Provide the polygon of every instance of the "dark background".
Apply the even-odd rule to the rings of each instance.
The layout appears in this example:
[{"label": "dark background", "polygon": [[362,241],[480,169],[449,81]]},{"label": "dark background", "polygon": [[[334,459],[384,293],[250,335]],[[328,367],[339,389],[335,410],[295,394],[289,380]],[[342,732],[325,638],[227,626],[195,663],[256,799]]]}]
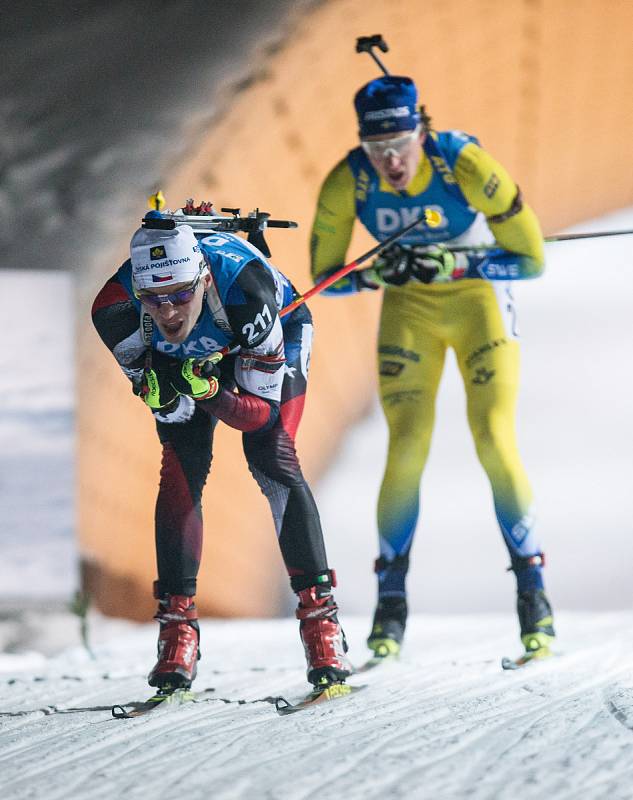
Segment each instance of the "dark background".
[{"label": "dark background", "polygon": [[0,34],[0,239],[1,267],[36,269],[79,269],[108,238],[124,237],[130,229],[129,213],[138,205],[139,192],[149,194],[221,111],[220,88],[226,92],[262,69],[266,53],[280,46],[292,30],[294,19],[314,3],[310,0],[239,0],[235,2],[171,1],[101,3],[76,1],[60,4],[30,2],[19,5],[2,2]]}]

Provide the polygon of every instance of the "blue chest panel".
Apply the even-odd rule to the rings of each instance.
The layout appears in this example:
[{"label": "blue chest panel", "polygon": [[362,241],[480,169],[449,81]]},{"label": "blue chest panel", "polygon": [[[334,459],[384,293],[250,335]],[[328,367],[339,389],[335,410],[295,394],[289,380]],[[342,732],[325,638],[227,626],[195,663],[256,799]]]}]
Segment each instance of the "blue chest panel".
[{"label": "blue chest panel", "polygon": [[[201,315],[187,339],[179,344],[167,342],[154,323],[152,333],[152,347],[181,359],[204,356],[220,349],[234,340],[235,336],[227,321],[224,306],[232,286],[241,271],[250,261],[258,260],[270,271],[275,282],[278,310],[292,301],[294,294],[289,280],[265,260],[262,254],[243,239],[230,233],[210,235],[199,242],[210,267],[212,284],[208,292],[208,302],[203,304]],[[117,275],[141,314],[143,305],[133,295],[130,260],[127,260],[119,270]]]},{"label": "blue chest panel", "polygon": [[177,344],[166,342],[155,325],[152,340],[152,347],[180,359],[184,359],[191,356],[198,357],[210,354],[222,348],[232,340],[234,336],[229,336],[215,325],[207,308],[203,308],[201,316],[188,337],[183,343]]},{"label": "blue chest panel", "polygon": [[461,149],[469,142],[477,142],[474,138],[458,132],[440,132],[436,139],[427,135],[423,148],[432,168],[432,178],[426,189],[418,194],[410,195],[406,192],[394,193],[380,190],[380,178],[360,146],[348,154],[348,162],[355,179],[356,215],[375,239],[381,242],[418,218],[424,219],[426,209],[440,215],[441,220],[439,226],[431,228],[422,223],[401,239],[402,243],[422,244],[449,240],[463,233],[474,222],[477,212],[470,207],[455,180],[452,170]]}]

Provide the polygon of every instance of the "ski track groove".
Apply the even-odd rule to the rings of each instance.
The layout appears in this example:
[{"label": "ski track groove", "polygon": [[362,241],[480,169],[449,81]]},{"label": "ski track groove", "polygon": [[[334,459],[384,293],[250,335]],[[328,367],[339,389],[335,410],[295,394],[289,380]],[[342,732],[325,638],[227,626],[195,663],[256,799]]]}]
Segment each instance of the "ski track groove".
[{"label": "ski track groove", "polygon": [[[145,758],[132,759],[131,770],[148,763],[150,768],[173,750],[172,742],[166,745],[164,754],[159,741],[164,739],[165,716],[170,715],[169,736],[179,734],[180,729],[197,730],[190,717],[194,715],[201,717],[200,727],[208,730],[209,708],[216,708],[218,714],[226,713],[228,717],[226,730],[238,740],[242,738],[242,729],[261,723],[259,719],[253,720],[244,719],[244,725],[236,725],[234,715],[238,707],[241,714],[249,708],[264,708],[267,712],[261,721],[270,722],[270,713],[274,714],[274,707],[263,702],[239,704],[236,700],[228,704],[217,698],[212,697],[205,701],[180,708],[167,708],[152,712],[149,716],[131,720],[117,721],[109,718],[88,724],[93,726],[108,723],[122,727],[119,736],[109,736],[105,739],[86,746],[84,742],[77,742],[81,747],[69,747],[64,739],[74,740],[76,731],[88,728],[78,720],[71,729],[60,736],[55,731],[40,736],[36,742],[30,741],[25,746],[11,749],[4,747],[0,763],[8,756],[33,756],[39,763],[42,750],[46,750],[49,754],[57,747],[63,752],[61,757],[48,755],[41,769],[27,768],[29,780],[46,776],[54,778],[63,767],[72,767],[76,761],[84,762],[88,756],[94,765],[99,751],[107,750],[121,741],[126,741],[132,734],[131,727],[140,727],[145,736],[136,747],[126,749],[123,755],[117,752],[112,759],[108,758],[91,768],[91,774],[104,770],[113,759],[124,764],[129,760],[131,753],[151,745]],[[66,782],[59,796],[68,797],[69,786]],[[21,780],[17,779],[6,784],[16,789],[20,784]],[[200,757],[208,757],[209,749],[206,742]],[[216,726],[213,731],[213,735],[221,734],[224,728]],[[217,749],[220,751],[229,747],[231,743],[224,743]],[[49,788],[48,797],[52,799],[57,796]],[[112,788],[106,788],[106,796],[110,796]],[[160,785],[165,786],[165,778],[161,776]]]},{"label": "ski track groove", "polygon": [[[561,716],[561,711],[567,710],[563,715],[568,725],[569,721],[569,711],[567,707],[571,704],[579,707],[583,715],[593,720],[600,716],[604,716],[604,709],[598,696],[599,692],[594,691],[595,701],[591,709],[585,709],[587,699],[586,691],[590,684],[598,681],[591,681],[584,686],[569,694],[556,704],[548,703],[548,711],[535,720],[533,716],[533,709],[521,714],[519,718],[515,716],[509,723],[509,728],[516,728],[518,722],[527,717],[528,721],[527,729],[522,730],[514,745],[531,738],[538,738],[540,749],[543,745],[542,739],[544,723],[548,723],[556,716]],[[507,747],[505,752],[499,752],[499,747],[494,742],[495,730],[487,729],[487,740],[493,739],[493,746],[490,756],[497,768],[502,764],[505,755],[509,754],[513,749],[512,745]],[[557,742],[561,737],[560,723],[556,721],[556,727],[553,732],[554,742],[548,743],[555,747]],[[564,742],[577,739],[577,732],[565,730]],[[496,726],[496,732],[502,740],[506,738],[507,726]],[[547,761],[547,755],[541,755],[539,761],[539,767],[543,767],[543,761]],[[517,769],[517,763],[509,765],[512,772]],[[494,798],[499,787],[489,795]],[[538,731],[538,737],[531,735],[532,731]],[[552,787],[547,787],[548,792],[552,792]],[[522,791],[517,786],[517,791]]]},{"label": "ski track groove", "polygon": [[[142,729],[145,735],[136,747],[126,750],[123,759],[119,752],[100,761],[88,776],[82,776],[80,783],[74,785],[75,790],[95,775],[105,779],[108,775],[108,770],[115,762],[130,777],[123,780],[130,781],[119,788],[127,798],[144,798],[150,795],[155,798],[178,796],[183,780],[191,777],[192,765],[200,762],[214,754],[208,748],[206,740],[202,741],[190,717],[199,710],[187,705],[186,710],[174,708],[152,713],[149,717],[120,722],[131,722]],[[214,718],[226,714],[229,718],[225,729],[238,741],[243,737],[243,728],[252,727],[253,721],[246,725],[236,725],[229,706],[218,707]],[[111,787],[107,784],[102,784],[91,797],[111,798]],[[179,755],[180,748],[174,748],[174,740],[183,742],[187,757],[183,762]],[[175,715],[170,721],[169,737],[165,737],[165,719],[166,715]],[[202,729],[209,735],[209,714],[205,713]],[[224,730],[221,726],[213,726],[212,736],[220,736]],[[65,786],[59,795],[59,800],[69,796]],[[142,785],[137,780],[139,774],[145,776]],[[156,771],[157,763],[162,767]],[[54,794],[50,800],[57,800]]]},{"label": "ski track groove", "polygon": [[[430,738],[441,743],[442,756],[417,763],[409,772],[412,779],[417,777],[420,772],[426,777],[441,766],[443,762],[455,762],[455,756],[461,753],[460,763],[474,751],[478,762],[489,762],[488,751],[492,749],[491,758],[499,763],[497,739],[505,740],[510,714],[512,727],[517,726],[517,708],[511,697],[502,698],[502,707],[495,705],[478,714],[472,709],[467,708],[457,715],[451,708],[445,717],[449,719],[464,717],[469,720],[469,728],[461,731],[455,747],[446,747],[450,742],[443,741],[448,737],[456,738],[452,728],[460,727],[450,725],[442,731],[442,715],[429,717],[430,708],[421,708],[421,715],[424,720],[423,730],[416,730],[420,724],[415,722],[404,727],[400,725],[392,737],[385,737],[384,731],[380,732],[375,746],[367,747],[355,760],[357,766],[365,767],[365,761],[370,760],[376,749],[381,749],[381,766],[383,765],[384,753],[393,739],[420,741],[424,733],[424,728],[431,726]],[[527,706],[530,697],[525,699],[526,707],[519,717],[519,723],[527,719],[527,728],[522,729],[516,738],[516,744],[529,737],[539,724],[551,718],[557,711],[583,697],[589,689],[604,682],[604,673],[597,677],[592,672],[587,680],[576,686],[553,705],[550,697],[545,694],[537,709],[532,705]],[[401,784],[406,783],[407,770],[403,773],[400,765],[397,782],[386,781],[378,782],[382,792],[388,791],[392,796],[399,796]],[[590,713],[592,720],[604,711],[601,700],[597,698]],[[497,797],[500,786],[494,786],[484,792],[483,797]],[[346,788],[345,781],[341,782],[337,776],[330,781],[339,791]],[[476,705],[481,707],[482,695],[477,686],[473,689],[477,696]],[[492,688],[486,701],[495,702],[496,686]],[[439,784],[446,789],[446,775],[439,774]],[[304,798],[313,793],[310,789],[296,797]],[[623,669],[613,670],[608,676],[609,680]],[[410,698],[412,702],[418,702],[420,697],[418,693]],[[513,693],[521,692],[526,687],[519,685]],[[545,712],[535,719],[534,714],[538,710]],[[348,762],[342,771],[350,772]],[[486,739],[486,747],[482,747],[482,737]],[[327,785],[318,787],[320,791],[327,789]],[[492,739],[495,744],[491,747],[488,741]],[[480,794],[475,788],[472,794]],[[503,680],[514,676],[503,676]],[[555,673],[559,671],[553,664]],[[514,770],[516,765],[509,767]]]},{"label": "ski track groove", "polygon": [[[481,727],[483,722],[489,726],[483,729],[487,739],[492,732],[490,721],[497,717],[499,721],[495,728],[500,731],[500,738],[505,739],[505,730],[508,724],[507,716],[498,708],[493,708],[484,716],[477,717],[471,710],[466,709],[466,713],[456,714],[451,711],[448,715],[449,720],[455,718],[472,716],[472,727]],[[539,708],[548,708],[547,712],[534,722],[535,708],[533,704],[528,706],[522,716],[528,718],[528,729],[522,731],[517,738],[518,741],[530,735],[530,730],[536,728],[540,720],[549,718],[556,709],[552,709],[552,703],[547,693],[541,693],[543,698]],[[414,773],[419,770],[426,771],[435,764],[439,764],[443,760],[449,760],[460,749],[473,749],[473,745],[478,743],[478,736],[472,737],[464,742],[462,738],[470,732],[461,730],[462,744],[448,753],[444,750],[444,755],[442,759],[428,760],[417,765],[413,771]],[[576,687],[573,695],[583,695],[590,687],[604,681],[604,674],[597,680],[592,677],[584,683]],[[450,723],[446,731],[441,731],[442,725],[441,720],[435,715],[431,720],[434,727],[430,738],[437,738],[438,734],[448,736],[451,732]],[[551,665],[554,676],[564,667],[556,662],[544,663],[538,667],[547,667]],[[396,736],[400,738],[408,738],[402,733],[410,733],[416,725],[404,728],[400,725]],[[478,704],[481,705],[482,694],[480,688],[475,685],[468,694],[478,696]],[[516,707],[512,707],[512,699],[507,692],[506,702],[512,715],[516,717]],[[498,676],[497,685],[503,680],[507,688],[507,682],[514,679],[514,675]],[[421,714],[428,726],[430,707],[421,708]],[[526,689],[525,683],[529,679],[529,675],[522,676],[521,684],[516,687],[520,692]],[[421,698],[421,693],[411,697],[411,702],[419,702]],[[393,712],[397,711],[393,700],[389,705],[389,709]],[[385,744],[384,731],[379,744],[385,749]],[[541,676],[533,671],[531,677],[541,680]],[[368,748],[365,755],[370,758],[373,750]],[[392,791],[397,791],[397,787],[391,786],[387,787]],[[418,731],[416,738],[418,742],[422,731]],[[612,671],[618,674],[626,669]],[[460,701],[465,699],[466,695],[462,694]],[[383,791],[387,786],[383,783],[381,787]],[[490,796],[495,797],[496,788]],[[560,702],[557,707],[561,707],[565,704]],[[455,724],[454,728],[459,729],[459,724]],[[526,698],[526,705],[530,699]],[[572,696],[568,695],[567,700]],[[610,673],[609,678],[613,677]]]},{"label": "ski track groove", "polygon": [[[528,800],[550,796],[560,800],[631,800],[633,764],[633,649],[627,639],[607,632],[595,646],[567,650],[563,655],[516,672],[501,672],[499,659],[490,659],[490,646],[437,647],[429,660],[421,647],[411,658],[350,679],[368,687],[363,693],[282,719],[268,703],[236,703],[282,694],[292,700],[306,692],[305,678],[297,660],[283,670],[237,668],[221,676],[215,669],[200,670],[199,688],[216,687],[207,701],[154,711],[147,717],[114,721],[107,712],[88,709],[147,695],[136,670],[124,680],[106,681],[99,674],[73,683],[60,677],[0,687],[3,708],[26,716],[0,718],[0,768],[5,796],[20,800],[45,795],[48,800],[110,800],[113,794],[132,800],[168,800],[175,795],[218,800],[240,800],[249,795],[261,800],[306,800],[318,794],[362,799],[427,797],[442,800],[496,800],[519,797]],[[53,702],[59,712],[45,715],[34,708]],[[323,768],[312,769],[316,747]],[[88,710],[68,713],[72,707]]]},{"label": "ski track groove", "polygon": [[[149,748],[147,759],[156,763],[156,751],[152,746],[155,739],[159,740],[165,736],[165,716],[174,714],[177,708],[152,712],[150,716],[127,721],[118,721],[111,718],[102,719],[87,725],[76,724],[72,730],[59,733],[55,730],[50,737],[51,743],[46,749],[47,754],[41,768],[27,768],[27,777],[5,783],[7,787],[17,789],[21,783],[30,782],[39,777],[46,778],[47,797],[52,800],[57,797],[66,798],[74,796],[68,789],[71,785],[66,778],[58,793],[53,784],[62,767],[66,767],[66,775],[78,765],[84,769],[77,782],[82,782],[103,771],[113,762],[124,763],[137,751]],[[144,722],[143,729],[144,736],[135,742],[132,738],[134,731],[130,730],[133,726],[137,727]],[[86,738],[97,736],[101,731],[94,731],[97,727],[106,728],[106,724],[110,729],[106,735],[94,741],[86,742]],[[178,722],[174,719],[170,729],[170,733],[178,730]],[[39,744],[34,748],[37,761],[41,752]],[[122,754],[118,748],[118,744],[126,745]],[[96,763],[100,752],[104,753],[104,758]],[[85,775],[85,764],[90,764],[90,768]],[[118,727],[118,733],[110,733]]]},{"label": "ski track groove", "polygon": [[[144,797],[151,791],[153,797],[173,797],[173,792],[183,785],[183,780],[194,781],[198,780],[191,769],[191,763],[201,763],[223,754],[222,760],[214,762],[211,774],[207,771],[198,779],[204,782],[205,791],[214,797],[224,796],[225,784],[230,777],[231,767],[243,754],[247,756],[252,744],[243,736],[264,724],[268,728],[271,721],[270,710],[274,714],[273,706],[268,707],[252,705],[251,710],[258,709],[255,713],[249,713],[237,724],[235,720],[236,709],[229,706],[219,707],[214,719],[214,725],[210,727],[207,714],[188,705],[170,722],[169,737],[165,737],[163,720],[156,718],[162,712],[154,712],[148,717],[128,721],[137,726],[146,728],[150,724],[157,729],[156,736],[146,737],[147,754],[128,763],[128,752],[120,765],[127,773],[136,777],[147,766],[143,787],[134,786],[135,777],[131,778],[132,785],[123,787],[127,798]],[[151,771],[156,763],[168,763],[173,753],[173,740],[184,734],[186,738],[182,742],[187,754],[186,765],[181,767],[182,761],[172,759],[168,770],[160,774],[158,785],[152,786]],[[93,797],[111,797],[111,791],[108,786]],[[215,776],[222,785],[216,792],[210,782]],[[238,714],[246,713],[247,706],[240,706]],[[258,732],[254,742],[261,742],[263,737]],[[222,724],[222,716],[226,716],[226,723]],[[173,710],[166,710],[164,714],[171,714]],[[258,759],[259,766],[263,759]]]}]

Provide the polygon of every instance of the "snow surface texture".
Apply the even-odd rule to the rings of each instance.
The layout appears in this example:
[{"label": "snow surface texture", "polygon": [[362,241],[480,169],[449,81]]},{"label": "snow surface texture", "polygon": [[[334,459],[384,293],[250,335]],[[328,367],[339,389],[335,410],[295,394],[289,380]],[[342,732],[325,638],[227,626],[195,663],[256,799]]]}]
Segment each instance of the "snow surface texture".
[{"label": "snow surface texture", "polygon": [[[305,800],[316,797],[496,800],[579,800],[633,798],[633,613],[604,615],[560,615],[560,655],[512,674],[500,670],[499,657],[509,646],[507,617],[415,617],[401,661],[352,678],[350,682],[369,686],[363,693],[291,717],[279,718],[269,700],[279,694],[296,701],[305,691],[304,669],[295,620],[211,622],[202,623],[203,654],[196,689],[212,689],[204,702],[154,711],[147,718],[112,720],[111,705],[143,700],[149,695],[145,680],[155,640],[154,627],[110,626],[107,643],[97,646],[94,662],[78,648],[37,664],[22,661],[13,673],[0,675],[0,790],[13,800],[88,800],[121,796],[129,800],[230,799]],[[357,661],[362,658],[366,620],[351,619],[346,626]]]}]

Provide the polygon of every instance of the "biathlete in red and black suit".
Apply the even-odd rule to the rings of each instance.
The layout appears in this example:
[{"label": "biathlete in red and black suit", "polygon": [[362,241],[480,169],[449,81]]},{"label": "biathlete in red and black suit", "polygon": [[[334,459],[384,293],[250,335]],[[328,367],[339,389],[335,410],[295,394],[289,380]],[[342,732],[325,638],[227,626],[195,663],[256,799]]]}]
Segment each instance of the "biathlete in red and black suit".
[{"label": "biathlete in red and black suit", "polygon": [[[160,625],[158,660],[148,678],[150,685],[165,688],[189,687],[195,676],[199,650],[199,631],[194,600],[203,537],[201,495],[211,465],[214,429],[219,420],[243,432],[243,447],[249,469],[270,504],[284,562],[299,600],[297,615],[308,664],[308,680],[314,684],[344,680],[351,670],[331,588],[336,582],[328,566],[319,516],[310,488],[303,477],[295,448],[295,437],[304,406],[312,339],[312,318],[305,304],[281,319],[278,312],[295,296],[290,282],[252,245],[232,233],[213,234],[198,241],[191,227],[183,224],[170,231],[140,228],[131,239],[131,256],[97,294],[92,313],[96,330],[154,416],[162,448],[162,463],[155,518],[158,577],[154,587]],[[217,352],[229,344],[230,353],[220,360]],[[198,359],[212,357],[202,368]]]}]

